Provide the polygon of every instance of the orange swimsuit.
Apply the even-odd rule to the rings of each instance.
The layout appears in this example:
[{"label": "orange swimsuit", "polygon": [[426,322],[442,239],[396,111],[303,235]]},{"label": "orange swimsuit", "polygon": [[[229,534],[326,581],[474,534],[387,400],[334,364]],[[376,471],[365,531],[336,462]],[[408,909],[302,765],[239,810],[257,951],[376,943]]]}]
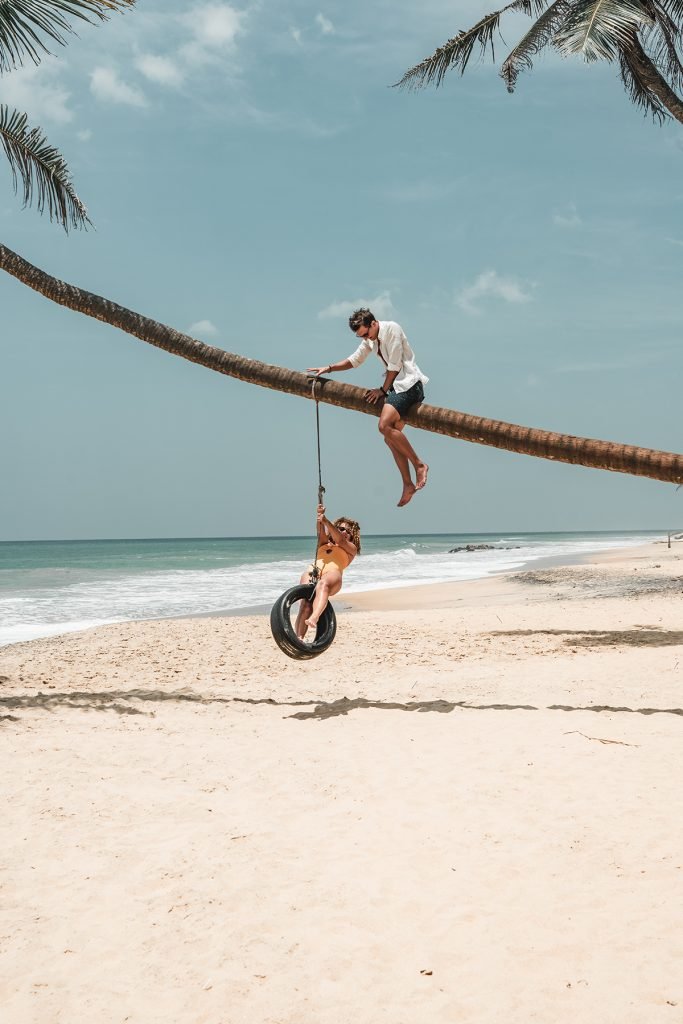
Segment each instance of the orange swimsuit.
[{"label": "orange swimsuit", "polygon": [[321,576],[332,569],[337,569],[341,574],[347,568],[351,561],[351,557],[344,549],[337,545],[333,545],[328,542],[318,546],[316,565],[320,571]]}]

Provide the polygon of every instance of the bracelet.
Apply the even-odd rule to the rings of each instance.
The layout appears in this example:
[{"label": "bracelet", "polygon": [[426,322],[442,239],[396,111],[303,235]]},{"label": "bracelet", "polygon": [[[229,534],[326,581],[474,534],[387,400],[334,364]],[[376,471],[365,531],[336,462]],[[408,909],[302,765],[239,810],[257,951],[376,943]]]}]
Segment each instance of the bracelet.
[{"label": "bracelet", "polygon": [[380,389],[383,393],[386,397],[387,396],[389,392],[385,390],[383,386],[381,386]]}]

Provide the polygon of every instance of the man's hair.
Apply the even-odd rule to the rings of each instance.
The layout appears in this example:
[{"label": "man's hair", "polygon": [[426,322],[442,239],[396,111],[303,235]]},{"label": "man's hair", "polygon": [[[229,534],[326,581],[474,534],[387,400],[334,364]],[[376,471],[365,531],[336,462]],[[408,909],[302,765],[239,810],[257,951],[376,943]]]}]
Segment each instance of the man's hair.
[{"label": "man's hair", "polygon": [[353,313],[349,318],[349,328],[355,333],[362,326],[369,327],[376,319],[373,313],[367,308],[360,308]]}]

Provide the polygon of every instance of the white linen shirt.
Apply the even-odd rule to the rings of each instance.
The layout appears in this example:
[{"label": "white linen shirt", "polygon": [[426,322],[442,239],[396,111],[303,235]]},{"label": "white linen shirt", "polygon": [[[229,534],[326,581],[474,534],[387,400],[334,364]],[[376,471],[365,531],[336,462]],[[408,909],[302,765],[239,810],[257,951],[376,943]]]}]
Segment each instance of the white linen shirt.
[{"label": "white linen shirt", "polygon": [[399,324],[392,321],[379,321],[379,332],[376,341],[365,337],[352,355],[348,356],[348,360],[354,368],[362,364],[370,353],[374,351],[384,364],[386,370],[398,372],[393,384],[394,392],[401,393],[406,391],[419,381],[427,383],[429,379],[419,368],[415,362],[414,355],[406,336]]}]

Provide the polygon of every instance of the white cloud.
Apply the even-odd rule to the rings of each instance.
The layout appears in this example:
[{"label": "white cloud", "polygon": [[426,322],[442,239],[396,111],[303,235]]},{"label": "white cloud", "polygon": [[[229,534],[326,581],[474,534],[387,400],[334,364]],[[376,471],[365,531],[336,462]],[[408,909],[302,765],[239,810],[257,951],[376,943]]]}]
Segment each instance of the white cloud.
[{"label": "white cloud", "polygon": [[181,19],[194,38],[180,49],[180,56],[190,64],[203,64],[214,59],[217,55],[233,49],[238,35],[243,31],[246,13],[238,10],[230,5],[222,3],[207,3],[195,7]]},{"label": "white cloud", "polygon": [[147,79],[161,85],[175,87],[181,85],[183,78],[183,74],[175,61],[169,58],[152,54],[141,54],[135,62],[138,69]]},{"label": "white cloud", "polygon": [[481,312],[480,301],[489,298],[497,298],[509,303],[519,304],[530,301],[531,297],[530,293],[525,290],[525,285],[514,278],[501,276],[495,270],[488,270],[481,273],[472,284],[466,286],[460,290],[455,299],[457,305],[468,314],[477,314]]},{"label": "white cloud", "polygon": [[79,141],[86,142],[90,141],[93,133],[90,129],[85,129],[79,130],[76,134]]},{"label": "white cloud", "polygon": [[188,330],[190,335],[202,337],[215,337],[219,332],[217,327],[208,319],[203,319],[191,324]]},{"label": "white cloud", "polygon": [[315,23],[319,26],[321,33],[325,35],[334,33],[335,29],[333,23],[321,13],[318,13],[315,18]]},{"label": "white cloud", "polygon": [[13,71],[11,75],[3,78],[2,87],[2,102],[27,114],[29,126],[34,127],[44,122],[62,124],[70,122],[74,115],[67,105],[71,94],[58,82],[61,70],[57,62],[48,58],[40,67],[28,66]]},{"label": "white cloud", "polygon": [[296,28],[290,28],[290,34],[292,38],[299,46],[302,45],[302,34],[300,29]]},{"label": "white cloud", "polygon": [[671,237],[665,237],[665,241],[676,246],[683,246],[683,240]]},{"label": "white cloud", "polygon": [[558,227],[567,228],[573,228],[582,225],[582,220],[578,213],[576,205],[572,203],[563,210],[554,212],[552,216],[553,223]]},{"label": "white cloud", "polygon": [[318,313],[318,319],[327,319],[348,318],[356,309],[365,307],[370,309],[378,317],[391,317],[395,312],[389,291],[385,291],[370,299],[366,297],[352,300],[344,300],[332,303]]},{"label": "white cloud", "polygon": [[241,28],[241,24],[245,15],[228,4],[206,4],[193,9],[190,16],[193,31],[198,41],[204,45],[221,48],[232,44]]},{"label": "white cloud", "polygon": [[96,98],[103,101],[123,104],[132,106],[141,107],[146,106],[146,100],[143,93],[121,80],[116,71],[110,68],[98,67],[91,74],[91,91]]}]

